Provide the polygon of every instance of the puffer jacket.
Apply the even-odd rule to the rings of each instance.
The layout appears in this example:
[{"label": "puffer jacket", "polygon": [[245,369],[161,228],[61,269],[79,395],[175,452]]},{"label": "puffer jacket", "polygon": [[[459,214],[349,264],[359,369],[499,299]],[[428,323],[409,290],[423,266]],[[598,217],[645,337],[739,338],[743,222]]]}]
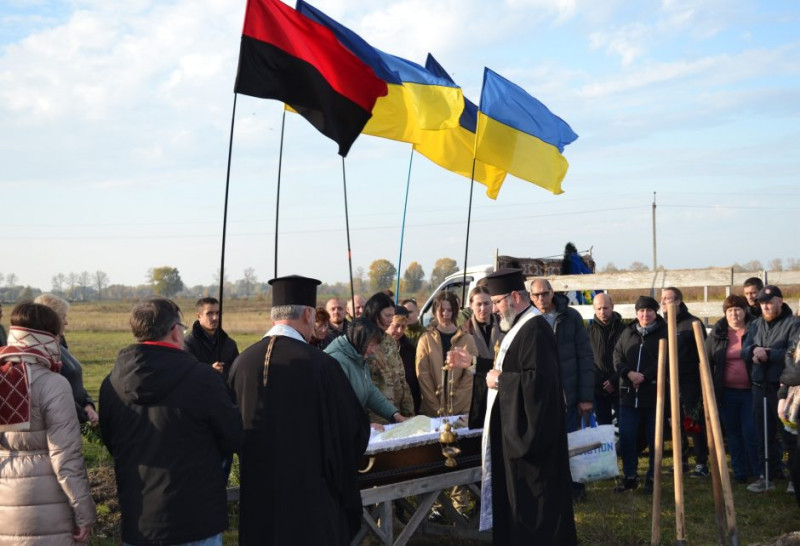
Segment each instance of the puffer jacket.
[{"label": "puffer jacket", "polygon": [[[750,370],[751,381],[758,386],[763,382],[778,383],[785,366],[785,359],[791,343],[800,335],[800,319],[794,317],[790,307],[784,302],[780,316],[769,322],[765,321],[763,316],[753,321],[748,328],[742,353],[742,357]],[[753,362],[753,354],[756,347],[768,348],[768,362],[762,364]]]},{"label": "puffer jacket", "polygon": [[381,392],[372,381],[369,368],[364,358],[357,351],[345,336],[337,336],[324,351],[339,362],[363,408],[370,410],[389,422],[393,421],[392,417],[398,410]]},{"label": "puffer jacket", "polygon": [[554,331],[558,345],[558,359],[562,383],[568,408],[575,406],[579,402],[592,402],[594,398],[595,372],[594,360],[588,334],[581,315],[577,310],[569,307],[567,297],[560,294],[555,294],[553,299],[556,309]]},{"label": "puffer jacket", "polygon": [[[638,322],[633,322],[625,328],[615,348],[614,355],[614,366],[619,376],[620,396],[620,404],[640,408],[651,408],[656,406],[656,387],[658,368],[658,353],[659,339],[667,339],[667,325],[663,318],[657,315],[655,328],[646,335],[641,335],[637,329]],[[630,371],[637,371],[645,376],[645,382],[636,390],[628,377]]]},{"label": "puffer jacket", "polygon": [[95,504],[92,498],[82,455],[82,444],[72,391],[66,378],[39,365],[29,365],[31,408],[31,423],[28,431],[0,432],[0,545],[73,545],[72,535],[76,526],[86,526],[95,522]]},{"label": "puffer jacket", "polygon": [[[420,338],[417,346],[416,361],[416,370],[420,385],[421,397],[420,413],[427,416],[436,417],[441,406],[440,399],[436,392],[442,384],[442,369],[444,365],[443,346],[440,332],[433,326],[427,330]],[[474,376],[471,371],[459,368],[450,371],[453,384],[453,398],[445,409],[449,410],[452,404],[452,414],[456,415],[469,413],[471,405]],[[464,349],[473,356],[478,356],[478,352],[473,336],[459,328],[451,339],[451,348],[459,347]]]}]

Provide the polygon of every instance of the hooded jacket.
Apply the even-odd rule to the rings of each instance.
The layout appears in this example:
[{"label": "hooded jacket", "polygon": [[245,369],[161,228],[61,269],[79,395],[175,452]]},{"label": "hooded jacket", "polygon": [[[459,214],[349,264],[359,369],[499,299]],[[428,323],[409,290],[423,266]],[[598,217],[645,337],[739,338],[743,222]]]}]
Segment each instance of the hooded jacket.
[{"label": "hooded jacket", "polygon": [[[638,322],[633,322],[624,329],[614,351],[614,366],[619,377],[620,393],[620,404],[640,408],[651,408],[656,406],[656,387],[658,368],[658,352],[659,340],[667,338],[667,325],[662,317],[656,316],[655,327],[645,335],[640,334],[637,328]],[[645,382],[636,390],[628,377],[629,371],[637,371],[645,376]]]},{"label": "hooded jacket", "polygon": [[243,438],[241,418],[217,372],[181,349],[154,344],[143,343],[130,346],[120,351],[113,369],[103,382],[100,391],[100,423],[102,439],[113,457],[122,517],[122,540],[132,545],[168,545],[200,540],[222,532],[227,526],[227,506],[226,485],[222,465],[223,457],[239,449]]},{"label": "hooded jacket", "polygon": [[[758,385],[765,381],[772,383],[779,383],[784,367],[784,361],[789,346],[797,337],[800,332],[800,323],[796,317],[792,315],[792,309],[784,303],[781,309],[781,314],[768,323],[762,316],[753,321],[747,330],[747,334],[742,352],[742,359],[750,368],[750,380]],[[764,364],[753,362],[753,352],[757,346],[768,349],[769,360]]]},{"label": "hooded jacket", "polygon": [[372,381],[369,367],[364,358],[357,351],[345,336],[337,336],[324,351],[338,361],[342,368],[363,408],[370,410],[389,422],[393,422],[393,416],[398,410],[381,392]]}]

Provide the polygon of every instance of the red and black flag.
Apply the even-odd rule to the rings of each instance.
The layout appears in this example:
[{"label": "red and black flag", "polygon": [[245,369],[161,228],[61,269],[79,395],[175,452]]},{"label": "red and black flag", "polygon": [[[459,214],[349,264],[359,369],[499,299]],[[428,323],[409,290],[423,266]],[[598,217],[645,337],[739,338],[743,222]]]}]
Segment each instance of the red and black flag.
[{"label": "red and black flag", "polygon": [[387,84],[375,75],[372,69],[342,45],[329,29],[307,18],[279,0],[248,0],[241,43],[235,92],[261,98],[277,99],[289,105],[322,133],[338,143],[340,155],[345,156],[369,119],[377,98],[387,94]]}]

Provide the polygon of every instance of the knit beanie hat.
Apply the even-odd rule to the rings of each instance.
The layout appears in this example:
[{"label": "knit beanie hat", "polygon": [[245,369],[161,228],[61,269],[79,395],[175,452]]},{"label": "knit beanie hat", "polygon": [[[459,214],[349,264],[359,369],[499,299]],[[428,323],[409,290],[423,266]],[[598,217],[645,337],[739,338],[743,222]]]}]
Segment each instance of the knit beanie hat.
[{"label": "knit beanie hat", "polygon": [[654,312],[658,312],[659,308],[659,303],[654,299],[648,296],[640,296],[637,300],[635,304],[635,310],[637,311],[643,309],[650,309],[654,311]]}]

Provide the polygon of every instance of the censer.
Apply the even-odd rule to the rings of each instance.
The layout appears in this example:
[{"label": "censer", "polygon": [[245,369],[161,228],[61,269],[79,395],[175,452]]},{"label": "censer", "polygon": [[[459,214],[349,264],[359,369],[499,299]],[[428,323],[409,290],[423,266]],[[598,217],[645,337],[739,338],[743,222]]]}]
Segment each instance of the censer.
[{"label": "censer", "polygon": [[440,406],[438,410],[438,414],[442,419],[442,429],[439,437],[439,441],[442,447],[442,454],[446,459],[445,466],[450,468],[457,467],[456,457],[461,454],[461,450],[458,444],[458,435],[453,428],[449,419],[453,414],[454,382],[453,375],[445,362],[442,368],[442,383],[438,388],[436,393],[440,399]]}]

